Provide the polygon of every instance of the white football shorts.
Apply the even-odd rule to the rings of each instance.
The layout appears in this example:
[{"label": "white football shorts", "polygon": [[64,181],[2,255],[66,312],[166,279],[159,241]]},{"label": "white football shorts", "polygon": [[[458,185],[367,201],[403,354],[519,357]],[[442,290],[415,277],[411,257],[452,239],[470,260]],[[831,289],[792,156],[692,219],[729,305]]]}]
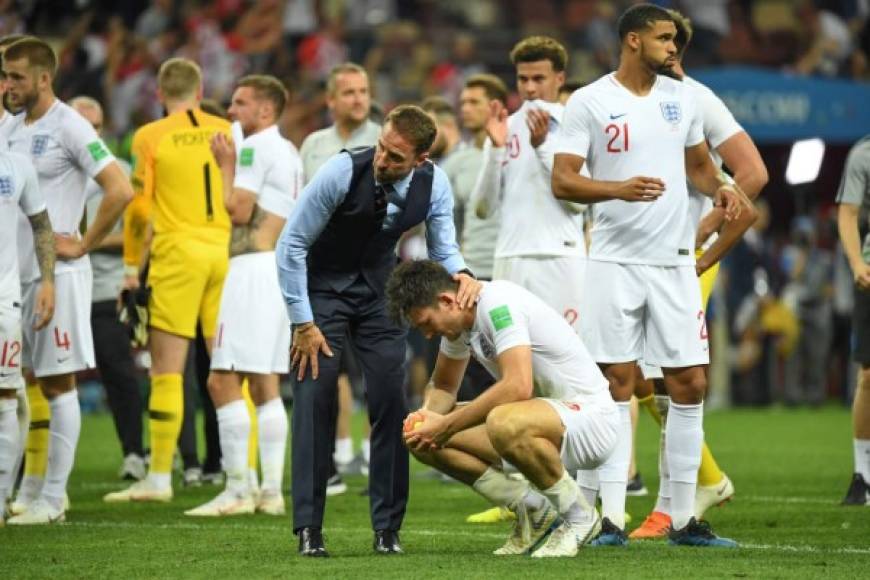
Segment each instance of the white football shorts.
[{"label": "white football shorts", "polygon": [[22,284],[22,332],[24,340],[23,366],[32,369],[37,377],[72,373],[95,367],[95,360],[91,324],[92,272],[89,266],[78,270],[60,272],[55,275],[55,307],[54,316],[47,326],[39,331],[32,330],[35,317],[35,303],[40,280]]},{"label": "white football shorts", "polygon": [[523,287],[540,298],[564,317],[576,332],[580,330],[579,316],[584,284],[587,259],[582,256],[561,256],[539,257],[508,257],[495,259],[493,269],[493,280],[508,280]]},{"label": "white football shorts", "polygon": [[18,389],[24,386],[23,376],[21,371],[22,359],[21,304],[0,304],[0,389]]},{"label": "white football shorts", "polygon": [[643,360],[647,365],[670,368],[704,365],[709,364],[709,349],[705,315],[702,306],[700,289],[694,268],[690,266],[653,266],[589,260],[587,266],[584,300],[581,306],[581,336],[595,361],[604,364]]},{"label": "white football shorts", "polygon": [[229,268],[223,287],[211,361],[211,369],[260,374],[289,373],[289,352],[291,341],[290,323],[279,286],[274,252],[258,252],[233,257],[230,261]]},{"label": "white football shorts", "polygon": [[[560,451],[561,460],[566,470],[573,472],[577,470],[592,470],[604,463],[616,446],[619,423],[619,415],[615,403],[611,400],[591,403],[569,402],[548,398],[539,398],[553,407],[565,428]],[[506,461],[502,460],[505,473],[517,473],[517,468]]]}]

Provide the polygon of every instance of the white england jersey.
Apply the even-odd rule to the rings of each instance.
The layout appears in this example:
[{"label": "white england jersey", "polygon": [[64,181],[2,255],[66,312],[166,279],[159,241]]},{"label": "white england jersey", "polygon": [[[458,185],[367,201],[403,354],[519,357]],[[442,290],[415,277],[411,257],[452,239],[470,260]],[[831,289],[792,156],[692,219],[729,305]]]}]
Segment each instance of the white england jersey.
[{"label": "white england jersey", "polygon": [[250,191],[257,195],[257,203],[262,209],[286,219],[292,210],[303,185],[303,172],[301,159],[294,145],[289,141],[282,137],[276,124],[244,139],[238,152],[233,186]]},{"label": "white england jersey", "polygon": [[[552,195],[551,176],[553,161],[553,149],[561,131],[564,108],[559,104],[540,101],[528,101],[508,119],[508,138],[504,148],[495,149],[488,139],[484,146],[484,168],[472,196],[473,201],[485,198],[495,203],[500,211],[501,223],[495,249],[495,258],[526,256],[584,256],[586,252],[583,236],[582,206],[559,201]],[[530,144],[530,133],[526,120],[528,110],[533,108],[543,109],[550,114],[550,129],[546,140],[536,149]]]},{"label": "white england jersey", "polygon": [[442,337],[441,350],[449,358],[460,359],[468,358],[470,351],[496,380],[501,377],[497,359],[498,355],[516,346],[530,346],[532,353],[534,396],[574,402],[605,402],[610,400],[608,380],[602,374],[579,337],[562,316],[529,291],[509,281],[483,282],[473,327],[452,342]]},{"label": "white england jersey", "polygon": [[2,117],[0,117],[0,151],[9,151],[9,145],[8,141],[12,131],[14,123],[14,115],[4,110],[0,105],[0,113],[2,113]]},{"label": "white england jersey", "polygon": [[[35,170],[29,160],[23,155],[3,151],[0,155],[0,306],[10,307],[12,303],[21,301],[21,288],[19,276],[17,244],[17,235],[19,215],[32,216],[45,210],[46,204],[41,194]],[[30,230],[29,221],[25,226]]]},{"label": "white england jersey", "polygon": [[681,82],[659,75],[647,96],[637,96],[621,85],[612,73],[573,93],[566,106],[562,135],[556,152],[584,157],[593,180],[622,181],[637,176],[658,177],[666,184],[664,194],[654,202],[631,202],[611,200],[595,204],[590,259],[636,264],[671,266],[694,265],[694,237],[697,222],[690,220],[684,149],[703,142],[702,121],[693,89]]},{"label": "white england jersey", "polygon": [[[53,230],[61,234],[77,234],[84,213],[87,179],[95,177],[115,159],[93,128],[79,113],[61,101],[56,101],[41,118],[30,124],[26,124],[24,113],[13,117],[12,131],[9,138],[10,151],[20,153],[28,157],[36,169],[40,188],[45,199]],[[19,262],[23,283],[36,279],[39,275],[34,252],[32,235],[29,230],[22,227],[19,231]],[[89,258],[85,256],[77,260],[56,262],[55,273],[89,268]]]},{"label": "white england jersey", "polygon": [[[716,151],[719,146],[732,136],[744,130],[721,99],[710,89],[698,81],[686,76],[683,82],[695,89],[697,102],[702,116],[704,136],[710,149],[713,160],[716,166],[721,168],[722,160]],[[690,215],[693,222],[697,225],[704,216],[713,209],[713,200],[696,190],[691,183],[687,182],[690,194]],[[705,248],[712,244],[716,237],[715,233],[705,244]]]}]

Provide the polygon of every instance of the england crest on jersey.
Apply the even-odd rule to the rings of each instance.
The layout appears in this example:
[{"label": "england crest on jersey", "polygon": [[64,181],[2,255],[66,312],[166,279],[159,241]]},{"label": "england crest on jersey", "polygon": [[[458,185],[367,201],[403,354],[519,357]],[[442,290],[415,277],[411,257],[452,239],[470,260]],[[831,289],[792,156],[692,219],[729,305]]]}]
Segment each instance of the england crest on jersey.
[{"label": "england crest on jersey", "polygon": [[10,198],[14,193],[14,184],[12,176],[0,176],[0,198]]},{"label": "england crest on jersey", "polygon": [[31,155],[35,156],[39,156],[45,153],[49,142],[50,136],[46,134],[39,134],[32,137],[31,151]]},{"label": "england crest on jersey", "polygon": [[682,116],[680,103],[676,101],[669,101],[665,102],[661,102],[660,107],[663,117],[667,122],[675,125],[680,123]]}]

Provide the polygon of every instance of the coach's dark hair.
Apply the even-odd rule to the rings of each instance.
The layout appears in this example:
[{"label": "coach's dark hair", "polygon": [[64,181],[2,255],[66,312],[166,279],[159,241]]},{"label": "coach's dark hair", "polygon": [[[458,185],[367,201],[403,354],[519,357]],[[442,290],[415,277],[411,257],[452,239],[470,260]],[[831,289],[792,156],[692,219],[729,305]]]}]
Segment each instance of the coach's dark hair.
[{"label": "coach's dark hair", "polygon": [[14,60],[25,58],[28,62],[28,67],[32,69],[37,68],[47,71],[52,78],[55,76],[57,69],[57,58],[55,53],[49,44],[38,38],[30,36],[26,36],[13,42],[7,46],[3,52],[5,61]]},{"label": "coach's dark hair", "polygon": [[676,34],[674,38],[674,43],[676,47],[678,56],[682,57],[693,36],[693,28],[690,19],[678,11],[671,9],[667,9],[676,27]]},{"label": "coach's dark hair", "polygon": [[253,89],[257,99],[262,99],[271,102],[274,108],[276,120],[281,116],[285,107],[287,99],[287,95],[285,87],[276,77],[269,75],[249,75],[240,79],[237,84],[238,87],[248,87]]},{"label": "coach's dark hair", "polygon": [[531,36],[522,40],[515,45],[510,54],[512,64],[535,62],[549,60],[552,64],[553,70],[560,73],[566,69],[568,59],[567,52],[562,44],[550,37],[544,36]]},{"label": "coach's dark hair", "polygon": [[672,23],[673,19],[667,10],[655,5],[646,3],[634,5],[629,8],[620,16],[617,25],[619,38],[623,41],[629,32],[639,32],[652,26],[657,21],[668,21]]},{"label": "coach's dark hair", "polygon": [[431,117],[420,107],[413,105],[402,105],[393,109],[387,116],[384,124],[388,124],[413,145],[417,154],[425,153],[431,148],[437,133],[437,127]]},{"label": "coach's dark hair", "polygon": [[499,100],[503,105],[507,106],[508,90],[504,82],[498,77],[494,75],[486,73],[480,73],[468,77],[465,83],[465,88],[482,88],[486,94],[488,100]]},{"label": "coach's dark hair", "polygon": [[399,324],[406,322],[409,312],[413,309],[436,305],[439,293],[458,289],[457,283],[442,265],[430,260],[407,261],[396,267],[388,279],[386,286],[387,305],[389,314]]}]

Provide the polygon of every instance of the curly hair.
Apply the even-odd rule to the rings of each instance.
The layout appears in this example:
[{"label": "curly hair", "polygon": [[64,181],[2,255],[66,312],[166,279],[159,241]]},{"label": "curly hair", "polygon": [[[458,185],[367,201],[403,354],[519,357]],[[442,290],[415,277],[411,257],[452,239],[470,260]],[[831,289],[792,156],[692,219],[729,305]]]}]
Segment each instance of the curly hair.
[{"label": "curly hair", "polygon": [[386,286],[387,308],[392,319],[400,324],[406,323],[411,309],[437,305],[439,292],[457,290],[458,284],[442,265],[430,260],[406,261],[396,267],[388,279]]}]

